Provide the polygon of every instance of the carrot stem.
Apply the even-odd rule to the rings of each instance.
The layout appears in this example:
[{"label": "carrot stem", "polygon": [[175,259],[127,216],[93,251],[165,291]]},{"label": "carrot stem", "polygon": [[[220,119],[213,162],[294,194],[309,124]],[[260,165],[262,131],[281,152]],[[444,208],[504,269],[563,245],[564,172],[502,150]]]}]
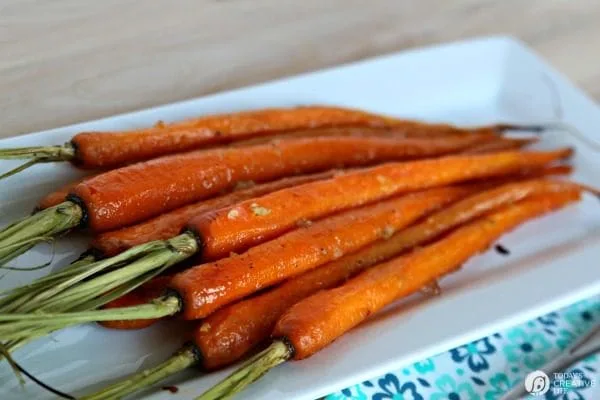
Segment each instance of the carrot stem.
[{"label": "carrot stem", "polygon": [[71,143],[67,143],[62,145],[28,147],[8,149],[0,149],[0,159],[19,159],[42,158],[54,159],[56,161],[69,161],[75,158],[75,148]]},{"label": "carrot stem", "polygon": [[76,153],[75,147],[70,143],[66,143],[65,145],[59,146],[44,146],[9,149],[0,149],[0,159],[30,159],[29,161],[7,172],[0,175],[0,180],[16,174],[36,164],[41,163],[60,161],[71,161],[75,159]]},{"label": "carrot stem", "polygon": [[72,202],[68,201],[37,213],[8,226],[0,231],[0,266],[27,250],[35,243],[41,241],[47,241],[47,239],[59,233],[67,231],[79,225],[83,217],[83,212],[80,206]]},{"label": "carrot stem", "polygon": [[0,327],[0,339],[5,340],[30,339],[32,332],[42,334],[73,325],[89,322],[117,320],[151,319],[160,318],[176,314],[181,308],[180,299],[174,296],[166,296],[157,299],[147,304],[129,307],[64,313],[42,313],[6,314],[0,315],[0,321],[13,323],[9,324],[3,323]]},{"label": "carrot stem", "polygon": [[[129,317],[106,318],[106,313],[112,310],[97,310],[95,309],[136,288],[171,266],[193,255],[198,249],[197,243],[191,234],[182,234],[168,241],[158,241],[131,249],[118,256],[89,265],[82,273],[71,277],[67,275],[67,280],[57,284],[56,282],[49,284],[48,289],[40,293],[36,291],[34,297],[27,298],[25,304],[19,303],[15,309],[7,308],[12,312],[0,314],[0,340],[32,339],[46,333],[78,323],[94,321],[160,318],[173,313],[165,313],[151,304],[145,312],[150,312],[150,316],[139,315],[140,310],[134,307],[120,309],[126,314],[131,313]],[[140,248],[152,249],[150,252],[141,251]],[[124,267],[121,265],[132,262]],[[32,336],[33,330],[37,334]],[[100,273],[107,269],[106,273]]]},{"label": "carrot stem", "polygon": [[78,398],[81,400],[107,400],[119,398],[119,399],[152,385],[165,379],[194,365],[199,362],[197,351],[191,343],[183,347],[168,360],[153,368],[149,368],[126,379],[109,386],[95,393]]},{"label": "carrot stem", "polygon": [[27,302],[37,294],[56,285],[61,281],[71,277],[87,269],[89,265],[97,261],[93,254],[88,254],[70,264],[66,267],[58,271],[37,279],[26,285],[19,287],[0,293],[0,312],[21,311],[17,308],[24,302]]},{"label": "carrot stem", "polygon": [[[137,279],[127,283],[116,289],[100,297],[79,305],[74,311],[85,311],[95,309],[133,290],[158,274],[160,270],[153,273],[144,275]],[[20,347],[38,338],[46,335],[52,331],[48,331],[48,327],[43,327],[40,329],[30,331],[28,337],[9,341],[3,344],[5,351],[4,356],[10,355],[14,351]],[[54,330],[58,330],[62,328],[59,324]],[[52,310],[56,312],[64,310]]]},{"label": "carrot stem", "polygon": [[189,257],[197,252],[198,248],[196,240],[189,234],[183,234],[166,241],[157,241],[134,247],[117,256],[77,268],[82,270],[72,275],[67,273],[64,278],[48,283],[46,289],[42,291],[38,288],[29,289],[20,295],[25,297],[34,292],[34,297],[29,297],[27,303],[13,308],[9,305],[3,309],[12,313],[51,310],[60,312],[72,310],[81,307],[87,303],[98,299],[114,289],[143,278],[140,284],[146,281],[159,272]]},{"label": "carrot stem", "polygon": [[287,344],[282,341],[274,341],[268,348],[251,358],[238,369],[222,381],[194,400],[218,400],[228,399],[265,375],[269,370],[290,359],[293,354],[291,349]]}]

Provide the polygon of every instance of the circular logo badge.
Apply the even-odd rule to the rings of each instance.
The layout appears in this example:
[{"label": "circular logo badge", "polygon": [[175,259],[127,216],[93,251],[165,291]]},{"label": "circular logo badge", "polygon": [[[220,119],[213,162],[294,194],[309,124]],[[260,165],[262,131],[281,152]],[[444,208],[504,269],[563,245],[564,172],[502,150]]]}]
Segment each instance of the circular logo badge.
[{"label": "circular logo badge", "polygon": [[525,388],[527,392],[534,396],[541,396],[545,394],[549,391],[550,387],[550,379],[547,374],[540,370],[536,370],[528,374],[524,382]]}]

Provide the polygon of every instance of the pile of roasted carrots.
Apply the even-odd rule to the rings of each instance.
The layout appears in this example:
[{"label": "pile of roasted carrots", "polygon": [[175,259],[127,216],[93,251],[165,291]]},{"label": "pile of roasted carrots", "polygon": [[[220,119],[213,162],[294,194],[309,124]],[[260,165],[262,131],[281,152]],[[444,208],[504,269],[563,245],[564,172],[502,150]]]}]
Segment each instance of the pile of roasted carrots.
[{"label": "pile of roasted carrots", "polygon": [[[129,132],[83,132],[64,145],[0,150],[0,159],[30,158],[26,164],[3,175],[2,179],[40,162],[68,161],[80,168],[100,170],[41,199],[34,213],[0,230],[0,266],[39,244],[76,229],[91,233],[90,249],[69,265],[27,285],[4,292],[0,300],[0,339],[5,359],[15,364],[13,351],[28,342],[65,327],[95,321],[110,329],[143,329],[166,317],[198,321],[181,350],[162,364],[83,398],[88,399],[120,399],[195,364],[207,372],[227,366],[251,355],[242,368],[198,398],[203,399],[227,399],[283,361],[309,357],[387,305],[418,291],[438,291],[437,281],[492,245],[500,236],[527,221],[577,202],[584,192],[599,192],[563,178],[572,171],[566,162],[573,152],[567,148],[541,152],[523,149],[538,137],[516,139],[505,136],[508,130],[543,131],[544,126],[495,125],[469,129],[446,125],[408,121],[351,109],[319,106],[284,109],[272,109],[211,116]],[[272,343],[256,354],[269,338]]]}]

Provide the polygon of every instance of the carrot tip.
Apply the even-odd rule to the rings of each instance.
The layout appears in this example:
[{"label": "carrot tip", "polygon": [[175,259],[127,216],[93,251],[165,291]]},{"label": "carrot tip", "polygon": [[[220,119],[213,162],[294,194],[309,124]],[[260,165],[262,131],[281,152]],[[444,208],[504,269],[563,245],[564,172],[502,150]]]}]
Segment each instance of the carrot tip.
[{"label": "carrot tip", "polygon": [[513,131],[524,131],[541,134],[548,132],[564,132],[585,144],[593,150],[600,153],[600,143],[597,141],[589,138],[574,126],[563,122],[549,122],[551,123],[534,124],[530,125],[508,124],[500,124],[495,126],[500,132]]}]

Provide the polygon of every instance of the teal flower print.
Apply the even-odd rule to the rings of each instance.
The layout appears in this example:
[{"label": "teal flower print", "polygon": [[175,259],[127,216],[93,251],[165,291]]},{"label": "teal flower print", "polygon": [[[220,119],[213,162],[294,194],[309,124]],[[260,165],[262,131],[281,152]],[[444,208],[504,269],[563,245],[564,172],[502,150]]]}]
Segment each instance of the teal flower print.
[{"label": "teal flower print", "polygon": [[551,343],[540,333],[527,334],[526,331],[520,328],[515,328],[505,335],[509,342],[503,346],[503,351],[508,361],[514,363],[520,362],[530,369],[533,370],[540,368],[548,360],[545,353],[552,349]]},{"label": "teal flower print", "polygon": [[481,400],[481,397],[477,394],[469,383],[465,382],[458,384],[449,374],[444,374],[435,381],[435,384],[439,391],[430,395],[429,400]]},{"label": "teal flower print", "polygon": [[577,335],[583,334],[590,328],[591,328],[597,318],[598,317],[593,303],[588,301],[582,301],[570,307],[565,311],[564,316],[565,321],[569,323],[571,330]]},{"label": "teal flower print", "polygon": [[345,389],[340,392],[332,394],[326,397],[326,400],[368,400],[368,398],[361,388],[361,385],[355,385]]},{"label": "teal flower print", "polygon": [[489,369],[489,361],[485,358],[496,352],[496,348],[490,343],[489,338],[485,338],[456,348],[450,351],[452,360],[457,363],[461,363],[466,360],[467,365],[473,372],[477,373]]},{"label": "teal flower print", "polygon": [[426,374],[426,373],[435,371],[435,364],[433,359],[432,358],[428,358],[428,359],[418,362],[414,364],[414,369],[420,374]]},{"label": "teal flower print", "polygon": [[537,318],[537,321],[546,326],[556,326],[559,318],[559,314],[556,312],[552,312]]},{"label": "teal flower print", "polygon": [[489,384],[493,389],[485,392],[485,400],[495,400],[499,399],[514,386],[515,382],[511,383],[508,377],[505,373],[498,373],[490,377]]},{"label": "teal flower print", "polygon": [[569,346],[576,340],[578,336],[571,332],[565,329],[560,329],[557,334],[558,338],[556,340],[556,345],[560,350],[564,350],[565,349]]},{"label": "teal flower print", "polygon": [[411,382],[400,383],[398,377],[392,374],[386,374],[384,377],[378,380],[378,383],[383,392],[376,393],[372,396],[372,400],[424,400],[421,394],[418,393],[415,383]]}]

